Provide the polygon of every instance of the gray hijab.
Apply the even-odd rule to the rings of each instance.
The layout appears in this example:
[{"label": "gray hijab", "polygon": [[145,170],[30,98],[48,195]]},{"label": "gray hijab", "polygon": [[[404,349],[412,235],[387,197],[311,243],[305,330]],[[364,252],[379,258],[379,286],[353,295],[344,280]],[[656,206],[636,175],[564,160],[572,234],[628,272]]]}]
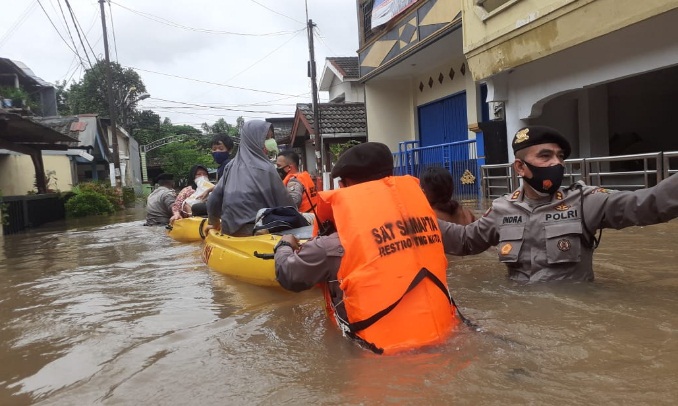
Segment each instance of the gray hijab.
[{"label": "gray hijab", "polygon": [[240,144],[236,156],[226,166],[223,174],[214,190],[210,195],[207,206],[211,225],[215,218],[221,217],[221,227],[222,233],[233,234],[246,224],[254,222],[257,211],[262,208],[285,206],[295,206],[273,164],[268,160],[263,151],[264,143],[271,124],[260,120],[253,120],[244,123],[240,135]]}]

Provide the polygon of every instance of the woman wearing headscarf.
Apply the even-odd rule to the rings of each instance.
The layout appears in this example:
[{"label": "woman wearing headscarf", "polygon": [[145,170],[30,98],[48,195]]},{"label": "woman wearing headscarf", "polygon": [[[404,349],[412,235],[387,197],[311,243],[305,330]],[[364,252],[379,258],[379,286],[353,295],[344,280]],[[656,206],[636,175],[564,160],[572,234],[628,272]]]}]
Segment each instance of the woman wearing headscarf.
[{"label": "woman wearing headscarf", "polygon": [[294,206],[293,202],[281,180],[275,168],[268,159],[265,153],[265,141],[271,129],[271,123],[259,120],[253,120],[244,123],[240,135],[240,143],[237,155],[225,167],[223,175],[209,197],[207,202],[208,220],[209,225],[225,234],[237,236],[250,236],[258,209],[283,206]]}]

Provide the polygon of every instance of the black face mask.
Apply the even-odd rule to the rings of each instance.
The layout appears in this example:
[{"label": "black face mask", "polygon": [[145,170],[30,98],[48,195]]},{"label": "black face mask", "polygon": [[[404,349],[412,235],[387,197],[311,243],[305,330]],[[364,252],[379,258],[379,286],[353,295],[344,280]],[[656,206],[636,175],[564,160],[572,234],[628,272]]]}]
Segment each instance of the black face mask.
[{"label": "black face mask", "polygon": [[562,165],[557,165],[546,167],[539,167],[532,165],[525,161],[523,161],[532,173],[532,178],[523,177],[524,180],[534,189],[538,192],[551,195],[555,193],[560,188],[564,175],[565,167]]},{"label": "black face mask", "polygon": [[286,177],[287,173],[285,172],[285,168],[288,166],[284,166],[282,167],[276,168],[278,173],[282,180],[283,179]]}]

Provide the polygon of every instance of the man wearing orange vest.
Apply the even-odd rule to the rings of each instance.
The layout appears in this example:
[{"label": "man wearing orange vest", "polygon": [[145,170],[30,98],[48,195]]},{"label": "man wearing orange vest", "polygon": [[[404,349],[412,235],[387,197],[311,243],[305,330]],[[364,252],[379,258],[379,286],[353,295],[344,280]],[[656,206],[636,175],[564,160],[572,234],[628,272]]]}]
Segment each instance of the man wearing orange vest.
[{"label": "man wearing orange vest", "polygon": [[298,154],[291,150],[285,150],[278,155],[276,162],[277,169],[290,195],[297,206],[298,210],[303,213],[312,213],[317,203],[317,193],[315,185],[307,171],[299,172],[298,168],[299,164],[299,158]]},{"label": "man wearing orange vest", "polygon": [[436,216],[422,191],[416,178],[409,176],[392,176],[393,158],[387,146],[381,143],[369,142],[352,147],[342,154],[331,172],[333,178],[340,177],[340,189],[319,193],[317,212],[321,234],[301,246],[293,235],[285,235],[274,250],[277,281],[286,289],[296,291],[309,289],[319,283],[323,284],[328,309],[343,333],[375,352],[388,354],[443,342],[459,322],[447,285],[446,273],[447,262]]}]

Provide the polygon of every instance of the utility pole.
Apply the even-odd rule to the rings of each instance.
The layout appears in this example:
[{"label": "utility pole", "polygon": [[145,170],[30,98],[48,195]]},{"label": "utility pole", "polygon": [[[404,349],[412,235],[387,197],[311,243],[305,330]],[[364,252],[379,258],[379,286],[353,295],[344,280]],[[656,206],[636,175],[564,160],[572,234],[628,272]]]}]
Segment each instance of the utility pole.
[{"label": "utility pole", "polygon": [[[323,153],[322,138],[320,132],[320,118],[318,102],[318,93],[316,75],[316,66],[314,52],[313,27],[315,26],[312,20],[308,19],[308,9],[306,5],[307,29],[310,59],[308,68],[312,86],[312,101],[315,142],[316,165],[317,171],[321,179],[321,184],[322,186],[323,172]],[[319,190],[325,189],[324,187],[320,187]]]},{"label": "utility pole", "polygon": [[113,91],[112,74],[110,63],[108,42],[106,26],[105,9],[104,4],[106,0],[99,0],[101,14],[106,65],[105,67],[107,80],[107,87],[109,111],[111,121],[112,139],[112,144],[114,165],[115,183],[116,189],[120,190],[122,187],[119,152],[116,121],[116,109]]}]

